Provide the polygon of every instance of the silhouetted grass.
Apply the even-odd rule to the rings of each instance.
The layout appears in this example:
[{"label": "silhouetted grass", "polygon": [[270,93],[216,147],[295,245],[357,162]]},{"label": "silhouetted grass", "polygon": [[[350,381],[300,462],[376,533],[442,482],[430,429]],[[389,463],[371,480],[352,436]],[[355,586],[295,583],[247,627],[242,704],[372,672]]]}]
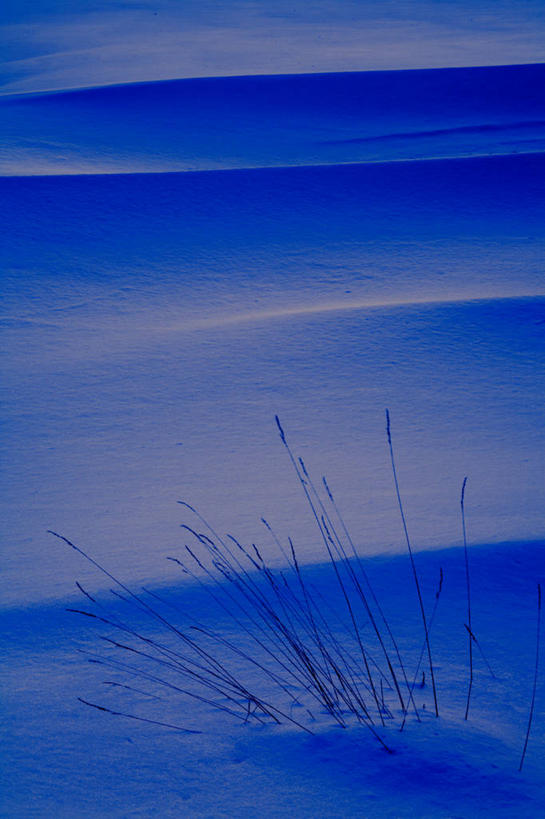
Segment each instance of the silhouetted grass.
[{"label": "silhouetted grass", "polygon": [[538,676],[540,647],[541,617],[542,600],[541,599],[541,586],[538,582],[537,587],[537,618],[536,641],[536,654],[534,672],[533,686],[530,709],[528,724],[523,749],[519,766],[519,773],[522,769],[528,745],[531,728],[533,719]]},{"label": "silhouetted grass", "polygon": [[435,678],[428,627],[422,593],[410,540],[399,487],[395,462],[391,431],[389,410],[386,410],[386,424],[388,441],[396,495],[400,512],[404,534],[411,564],[422,620],[423,625],[431,679],[433,694],[435,713],[437,718],[439,714]]},{"label": "silhouetted grass", "polygon": [[[221,536],[201,513],[185,501],[178,501],[193,521],[182,525],[185,541],[182,555],[168,558],[203,591],[211,606],[223,614],[219,626],[200,620],[157,591],[131,589],[77,545],[61,534],[50,532],[84,557],[113,583],[114,607],[102,604],[77,582],[87,606],[68,610],[106,629],[98,636],[107,653],[83,652],[90,662],[148,684],[150,691],[108,679],[104,684],[145,697],[147,701],[164,702],[158,691],[186,697],[246,724],[290,724],[312,735],[318,729],[320,714],[344,729],[356,724],[365,727],[385,750],[392,753],[383,729],[389,724],[403,729],[410,715],[421,722],[413,691],[425,686],[426,672],[418,684],[423,657],[426,653],[436,718],[439,714],[430,636],[445,579],[441,568],[431,615],[426,615],[423,593],[410,540],[397,475],[389,414],[386,410],[386,433],[397,499],[417,596],[418,608],[424,631],[420,654],[409,678],[409,668],[325,476],[317,486],[300,457],[296,457],[278,417],[275,424],[320,536],[332,578],[326,597],[310,580],[308,568],[300,564],[292,539],[283,544],[270,523],[261,520],[284,562],[283,568],[270,568],[257,544],[244,545],[232,534]],[[477,645],[493,677],[493,673],[473,632],[464,500],[467,477],[462,483],[461,506],[466,580],[470,678],[465,711],[467,721],[473,681],[473,642]],[[151,718],[82,699],[82,703],[102,712],[167,727],[187,733],[200,733],[170,720]],[[538,668],[541,590],[538,585],[538,642],[531,710],[520,769],[524,760],[533,717]]]},{"label": "silhouetted grass", "polygon": [[474,637],[472,629],[471,596],[470,579],[465,514],[465,491],[467,483],[467,475],[463,480],[460,500],[463,536],[467,600],[467,619],[469,666],[469,680],[468,689],[464,719],[468,720],[469,709],[473,683],[473,643]]}]

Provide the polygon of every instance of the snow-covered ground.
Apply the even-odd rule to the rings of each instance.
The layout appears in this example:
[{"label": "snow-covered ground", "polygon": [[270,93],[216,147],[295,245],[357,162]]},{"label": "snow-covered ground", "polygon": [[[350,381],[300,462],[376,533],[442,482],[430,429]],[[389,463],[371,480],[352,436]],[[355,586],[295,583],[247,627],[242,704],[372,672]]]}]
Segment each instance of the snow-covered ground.
[{"label": "snow-covered ground", "polygon": [[[498,3],[494,15],[480,3],[416,3],[410,14],[395,3],[317,3],[311,19],[286,4],[236,3],[221,6],[157,3],[77,3],[69,14],[38,4],[9,4],[0,23],[6,42],[0,116],[0,192],[3,359],[2,515],[3,763],[2,816],[193,816],[536,817],[545,813],[543,681],[538,679],[534,721],[523,772],[517,772],[529,714],[535,658],[538,582],[544,582],[545,227],[543,14],[539,3]],[[249,636],[166,556],[181,558],[194,517],[177,499],[193,505],[218,529],[255,544],[277,572],[286,562],[260,518],[270,521],[285,547],[291,535],[302,570],[351,653],[350,617],[274,420],[278,413],[290,442],[318,480],[326,474],[411,672],[415,669],[424,637],[393,484],[385,426],[384,408],[389,407],[400,486],[429,618],[441,567],[445,580],[431,634],[441,717],[435,719],[429,675],[417,694],[422,723],[411,717],[400,734],[398,712],[378,733],[396,752],[388,756],[365,725],[342,728],[318,709],[309,735],[293,724],[243,725],[204,704],[86,661],[77,648],[98,652],[102,642],[92,620],[64,612],[87,603],[74,586],[77,579],[97,600],[157,638],[162,632],[108,592],[113,582],[47,529],[66,535],[132,589],[151,588],[217,633],[245,648]],[[459,500],[465,475],[474,612],[472,624],[495,678],[478,652],[470,720],[463,720],[468,678],[464,559]],[[203,732],[189,735],[86,708],[77,698]],[[260,696],[268,685],[254,668],[240,673]]]},{"label": "snow-covered ground", "polygon": [[6,92],[60,89],[97,85],[193,77],[274,74],[534,63],[545,60],[545,23],[541,0],[496,0],[493,6],[483,0],[414,0],[410,4],[396,0],[316,0],[311,4],[281,0],[84,0],[27,0],[4,0],[0,22],[2,87]]},{"label": "snow-covered ground", "polygon": [[125,173],[315,165],[408,159],[542,152],[545,138],[541,89],[545,80],[544,65],[517,66],[284,76],[209,78],[102,87],[40,95],[15,94],[1,98],[4,116],[0,160],[3,174],[42,174]]},{"label": "snow-covered ground", "polygon": [[3,178],[2,201],[5,337],[10,353],[4,360],[4,462],[8,464],[2,514],[7,542],[18,545],[6,553],[7,603],[66,596],[78,565],[44,534],[48,527],[78,538],[118,571],[130,561],[132,577],[162,579],[162,549],[177,542],[180,497],[214,516],[217,525],[250,539],[261,536],[259,519],[262,514],[298,539],[306,559],[313,560],[317,551],[302,522],[302,501],[294,494],[274,423],[275,412],[315,471],[326,471],[366,552],[401,549],[386,447],[383,410],[389,406],[400,460],[400,477],[417,547],[459,543],[458,498],[463,475],[470,475],[468,497],[474,542],[541,537],[545,488],[543,458],[543,154],[516,155],[333,166],[212,171],[200,173]]},{"label": "snow-covered ground", "polygon": [[[27,607],[4,613],[8,662],[3,664],[4,752],[10,762],[2,801],[4,816],[172,816],[475,817],[538,817],[545,811],[544,779],[543,682],[538,687],[534,722],[522,773],[518,771],[528,719],[534,666],[537,600],[535,578],[545,576],[542,543],[470,549],[474,629],[495,679],[475,649],[475,676],[468,722],[463,720],[468,682],[464,557],[461,548],[417,554],[417,564],[427,605],[432,606],[441,567],[445,578],[432,633],[440,718],[435,718],[427,666],[425,688],[417,687],[415,698],[422,722],[410,716],[401,734],[399,708],[379,733],[395,753],[389,756],[363,725],[342,729],[318,710],[306,723],[311,735],[292,725],[249,725],[147,679],[88,662],[98,654],[112,656],[98,636],[101,632],[125,643],[130,639],[111,628],[102,630],[82,617],[65,613],[60,605]],[[422,644],[422,631],[407,557],[371,558],[365,566],[413,677]],[[176,586],[176,572],[170,575],[173,587],[160,589],[161,596],[244,648],[247,642],[228,617],[219,618],[206,594],[192,586]],[[125,605],[106,595],[98,599],[147,634],[181,649],[181,643]],[[99,712],[78,702],[77,697],[113,709],[204,732],[189,734]],[[317,593],[332,598],[332,574],[323,565],[302,572]],[[243,678],[247,686],[262,697],[269,681],[250,667]],[[338,617],[348,622],[337,594],[338,614],[325,609],[335,630]],[[164,668],[143,663],[145,671],[164,678]],[[230,670],[237,670],[237,656],[224,650]],[[181,675],[170,674],[169,681],[182,687],[188,683]],[[171,609],[169,619],[178,624],[188,620]],[[117,660],[134,664],[134,658],[114,650]],[[78,608],[98,611],[80,596]],[[291,716],[299,719],[302,709],[294,708]],[[91,658],[76,649],[92,652]]]}]

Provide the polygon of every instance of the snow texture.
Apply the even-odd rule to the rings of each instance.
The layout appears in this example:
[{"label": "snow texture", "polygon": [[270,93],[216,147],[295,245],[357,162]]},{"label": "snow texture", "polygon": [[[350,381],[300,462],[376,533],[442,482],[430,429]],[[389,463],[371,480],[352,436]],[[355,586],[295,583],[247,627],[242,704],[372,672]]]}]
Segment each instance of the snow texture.
[{"label": "snow texture", "polygon": [[[58,816],[536,817],[545,814],[543,673],[538,677],[533,722],[523,772],[517,772],[529,716],[536,651],[537,583],[545,581],[544,539],[545,249],[545,63],[541,3],[450,3],[314,3],[312,11],[285,3],[158,3],[7,4],[1,13],[3,85],[0,100],[0,265],[2,280],[2,628],[3,778],[0,812],[5,817]],[[209,706],[92,663],[79,650],[101,652],[100,628],[65,609],[88,605],[73,583],[78,580],[99,603],[161,640],[165,631],[111,594],[112,581],[47,529],[66,536],[137,593],[143,585],[185,611],[179,626],[198,620],[242,648],[249,636],[166,556],[181,558],[194,518],[181,499],[248,545],[254,543],[276,573],[287,563],[260,518],[270,521],[285,547],[292,536],[300,566],[342,634],[349,619],[316,526],[273,420],[278,413],[289,440],[318,482],[325,473],[412,673],[422,646],[422,625],[396,499],[385,428],[384,408],[390,409],[400,488],[429,618],[441,568],[445,580],[431,634],[441,711],[436,719],[428,672],[416,695],[423,722],[410,718],[401,734],[398,714],[377,731],[396,753],[388,755],[364,724],[339,728],[327,713],[316,713],[311,736],[292,724],[242,724]],[[464,556],[459,501],[465,475],[474,610],[472,626],[494,675],[476,650],[473,705],[464,721],[468,676]],[[202,732],[193,735],[95,711],[77,698]],[[245,671],[248,686],[264,693],[267,685],[255,667]]]}]

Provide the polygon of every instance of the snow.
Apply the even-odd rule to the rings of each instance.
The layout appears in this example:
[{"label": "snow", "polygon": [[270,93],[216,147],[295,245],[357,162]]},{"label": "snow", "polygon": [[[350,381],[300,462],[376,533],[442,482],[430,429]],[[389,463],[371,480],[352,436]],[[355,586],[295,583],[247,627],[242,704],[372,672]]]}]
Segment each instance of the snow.
[{"label": "snow", "polygon": [[280,0],[217,0],[208,3],[201,0],[139,0],[135,2],[124,0],[74,0],[68,5],[60,0],[5,1],[1,21],[3,89],[8,92],[61,89],[85,86],[191,77],[303,73],[509,64],[542,62],[545,56],[543,10],[541,0],[497,0],[492,7],[482,0],[416,0],[410,4],[396,0],[343,0],[342,4],[331,0],[318,0],[311,5]]},{"label": "snow", "polygon": [[544,149],[544,131],[542,89],[545,78],[542,64],[488,68],[452,69],[274,76],[207,78],[103,87],[53,94],[13,94],[1,98],[5,117],[2,140],[4,174],[54,174],[150,172],[274,166],[329,165],[340,163],[530,152]]},{"label": "snow", "polygon": [[[536,651],[537,583],[544,583],[544,199],[543,17],[540,4],[416,3],[408,10],[395,3],[318,3],[304,13],[285,3],[179,4],[135,3],[10,4],[2,11],[4,81],[0,107],[0,194],[2,302],[2,624],[3,782],[0,812],[3,816],[196,816],[535,817],[545,814],[543,672],[538,677],[533,723],[522,773],[518,771],[530,709]],[[429,622],[441,569],[445,580],[431,629],[440,716],[435,718],[428,666],[424,686],[415,688],[421,723],[411,714],[402,733],[400,707],[385,693],[394,718],[376,731],[395,753],[387,754],[365,724],[341,726],[313,703],[309,734],[288,720],[246,723],[140,676],[88,662],[89,653],[125,660],[99,636],[119,638],[119,630],[64,610],[104,608],[150,637],[178,645],[176,635],[111,593],[114,581],[47,529],[67,537],[138,595],[143,587],[167,601],[157,605],[185,630],[197,621],[258,659],[250,635],[167,556],[186,561],[195,515],[177,500],[193,505],[219,531],[256,545],[268,565],[297,579],[262,520],[269,521],[285,548],[292,537],[301,570],[348,655],[358,653],[348,611],[274,419],[278,413],[289,443],[317,481],[326,476],[412,675],[422,648],[423,630],[394,489],[385,425],[385,408],[390,411],[399,482]],[[463,720],[469,672],[465,573],[459,495],[465,475],[474,632],[495,676],[477,650],[469,721]],[[258,696],[277,696],[269,678],[223,645],[217,652]],[[79,699],[201,732],[189,734],[89,708]],[[383,662],[360,603],[356,611],[373,660]],[[97,602],[83,598],[74,583],[79,581]],[[292,717],[306,709],[279,702]]]},{"label": "snow", "polygon": [[170,174],[3,178],[5,336],[11,351],[4,364],[4,462],[9,464],[2,512],[6,539],[18,546],[6,554],[6,603],[64,596],[71,590],[76,564],[44,534],[48,527],[79,540],[99,557],[110,556],[115,570],[125,568],[129,554],[134,576],[160,580],[164,547],[176,542],[179,519],[176,501],[181,498],[214,515],[218,525],[250,540],[261,536],[261,514],[299,540],[306,559],[313,560],[313,537],[302,524],[302,504],[292,491],[273,420],[277,412],[310,466],[327,475],[349,511],[351,524],[366,552],[401,548],[384,433],[384,408],[390,408],[399,451],[400,475],[418,547],[459,543],[457,498],[463,476],[469,474],[475,542],[541,537],[544,496],[542,400],[543,392],[543,158],[532,155],[381,164]]},{"label": "snow", "polygon": [[[262,815],[405,817],[539,816],[545,808],[543,785],[543,708],[538,707],[522,773],[517,771],[529,713],[535,644],[536,608],[535,578],[545,576],[542,543],[470,548],[473,601],[473,626],[497,679],[493,679],[477,651],[473,694],[468,723],[463,720],[468,679],[463,551],[457,548],[417,554],[416,559],[426,600],[431,606],[441,566],[445,580],[431,635],[437,674],[440,717],[435,719],[429,683],[417,692],[418,707],[427,704],[420,724],[410,717],[403,733],[388,723],[380,732],[396,753],[388,756],[363,726],[343,730],[318,714],[312,737],[293,726],[248,725],[146,681],[86,663],[75,647],[108,655],[96,636],[101,632],[58,607],[17,609],[3,615],[10,661],[3,666],[4,707],[7,712],[3,750],[13,762],[4,796],[4,815],[119,816],[181,815],[204,816]],[[415,663],[423,640],[407,556],[367,560],[366,568],[405,656]],[[233,624],[218,622],[204,591],[174,585],[159,592],[223,633],[233,632]],[[77,696],[119,710],[155,717],[204,733],[190,736],[98,712],[77,702]],[[324,565],[307,569],[307,580],[325,592],[332,576]],[[149,696],[102,685],[112,679],[163,698],[150,704]],[[119,613],[127,608],[106,595],[99,600]],[[259,675],[255,672],[248,680],[260,692]],[[149,623],[145,634],[166,636]],[[164,573],[176,585],[176,566]],[[538,703],[543,703],[543,680],[538,687]],[[80,595],[77,606],[93,609]],[[138,613],[131,618],[143,626]],[[184,620],[174,612],[175,622]]]}]

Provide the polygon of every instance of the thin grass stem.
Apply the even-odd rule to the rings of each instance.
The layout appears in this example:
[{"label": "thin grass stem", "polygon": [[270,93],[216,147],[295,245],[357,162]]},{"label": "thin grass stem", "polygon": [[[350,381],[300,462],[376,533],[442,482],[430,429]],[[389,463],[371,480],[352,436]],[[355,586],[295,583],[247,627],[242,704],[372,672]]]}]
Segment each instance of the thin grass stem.
[{"label": "thin grass stem", "polygon": [[519,766],[519,772],[522,771],[528,744],[533,718],[537,685],[540,648],[541,614],[542,603],[541,600],[541,586],[539,582],[537,585],[538,598],[537,605],[537,623],[536,646],[536,655],[535,662],[533,686],[530,711],[524,745]]},{"label": "thin grass stem", "polygon": [[389,410],[386,408],[386,428],[395,488],[404,532],[409,555],[416,589],[420,608],[424,631],[432,684],[435,713],[437,718],[439,715],[435,678],[428,627],[420,584],[412,549],[400,493],[395,462],[391,431]]},{"label": "thin grass stem", "polygon": [[468,640],[469,666],[469,680],[466,705],[464,719],[467,720],[469,712],[470,702],[473,684],[473,651],[472,628],[471,595],[469,564],[467,544],[466,524],[465,513],[465,492],[468,479],[466,475],[463,480],[460,499],[464,552],[467,600],[467,607],[468,629],[469,633]]}]

